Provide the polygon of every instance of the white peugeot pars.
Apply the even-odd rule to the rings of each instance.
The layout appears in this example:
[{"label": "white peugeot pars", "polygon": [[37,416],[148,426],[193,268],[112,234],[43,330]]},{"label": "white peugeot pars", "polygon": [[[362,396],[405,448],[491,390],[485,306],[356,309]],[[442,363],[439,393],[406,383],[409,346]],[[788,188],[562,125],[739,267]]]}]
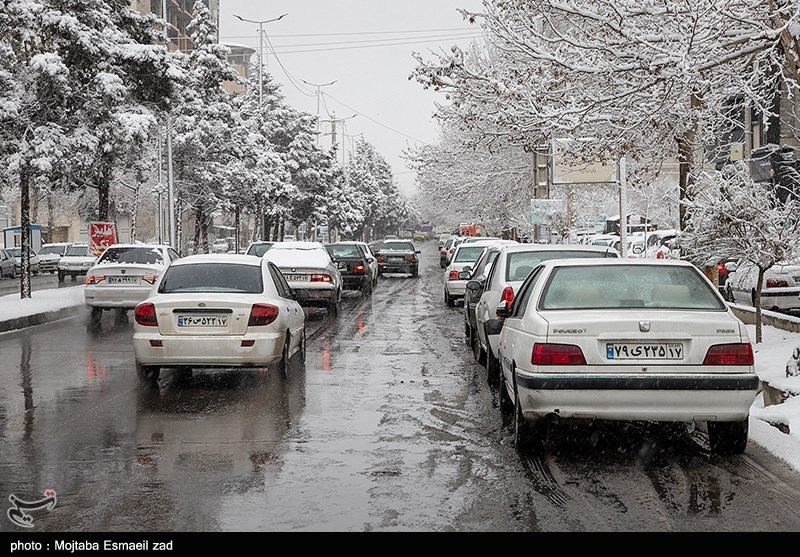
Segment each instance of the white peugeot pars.
[{"label": "white peugeot pars", "polygon": [[510,308],[498,307],[498,316],[504,319],[498,346],[501,366],[500,405],[503,411],[514,415],[514,436],[518,448],[544,449],[548,426],[554,419],[638,421],[695,423],[706,427],[711,450],[719,454],[743,453],[748,441],[749,411],[759,389],[759,379],[755,372],[753,350],[744,324],[735,316],[712,283],[690,262],[677,260],[613,259],[564,259],[542,262],[527,276]]}]

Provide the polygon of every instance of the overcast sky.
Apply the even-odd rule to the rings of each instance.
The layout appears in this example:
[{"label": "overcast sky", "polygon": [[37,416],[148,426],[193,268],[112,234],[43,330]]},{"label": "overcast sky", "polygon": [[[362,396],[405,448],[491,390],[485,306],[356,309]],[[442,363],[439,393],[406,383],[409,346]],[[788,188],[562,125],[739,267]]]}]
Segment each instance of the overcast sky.
[{"label": "overcast sky", "polygon": [[[415,65],[412,52],[427,53],[432,50],[448,49],[453,43],[465,47],[481,33],[479,28],[464,21],[456,9],[480,10],[481,0],[274,0],[269,2],[246,0],[220,0],[220,42],[240,44],[258,48],[258,25],[239,21],[233,14],[252,20],[267,20],[288,14],[280,20],[264,24],[264,31],[278,55],[277,60],[265,39],[265,58],[269,71],[282,86],[282,92],[293,107],[313,114],[317,113],[316,88],[303,82],[322,84],[337,80],[334,85],[320,88],[328,95],[320,110],[322,120],[330,119],[329,114],[344,120],[345,132],[352,137],[361,134],[389,161],[404,192],[412,192],[413,178],[400,155],[407,147],[432,142],[438,129],[432,118],[435,100],[444,101],[442,95],[423,90],[417,82],[407,80]],[[330,146],[330,124],[323,124],[322,144]]]}]

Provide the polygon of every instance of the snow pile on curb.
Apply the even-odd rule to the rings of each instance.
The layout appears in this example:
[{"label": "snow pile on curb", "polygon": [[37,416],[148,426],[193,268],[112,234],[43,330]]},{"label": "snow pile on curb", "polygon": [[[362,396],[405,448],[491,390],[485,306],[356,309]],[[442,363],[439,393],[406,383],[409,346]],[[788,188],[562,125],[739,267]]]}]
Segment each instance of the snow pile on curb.
[{"label": "snow pile on curb", "polygon": [[31,299],[20,299],[19,294],[0,296],[0,322],[11,320],[38,314],[58,311],[64,309],[85,305],[84,294],[84,285],[71,287],[34,291]]}]

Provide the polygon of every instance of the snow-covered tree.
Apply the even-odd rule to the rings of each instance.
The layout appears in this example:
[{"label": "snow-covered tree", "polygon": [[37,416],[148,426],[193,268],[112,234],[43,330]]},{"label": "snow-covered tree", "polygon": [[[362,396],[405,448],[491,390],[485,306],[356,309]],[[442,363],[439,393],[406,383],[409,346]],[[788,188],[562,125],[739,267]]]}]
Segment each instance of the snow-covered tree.
[{"label": "snow-covered tree", "polygon": [[714,265],[732,256],[737,256],[757,267],[758,272],[754,303],[756,314],[756,342],[760,343],[762,339],[762,313],[761,294],[765,272],[778,263],[792,258],[800,242],[800,205],[794,197],[783,203],[778,200],[773,190],[754,183],[747,166],[741,162],[725,166],[721,171],[701,174],[698,178],[698,190],[694,199],[688,206],[688,227],[680,238],[681,256],[690,259],[700,265]]}]

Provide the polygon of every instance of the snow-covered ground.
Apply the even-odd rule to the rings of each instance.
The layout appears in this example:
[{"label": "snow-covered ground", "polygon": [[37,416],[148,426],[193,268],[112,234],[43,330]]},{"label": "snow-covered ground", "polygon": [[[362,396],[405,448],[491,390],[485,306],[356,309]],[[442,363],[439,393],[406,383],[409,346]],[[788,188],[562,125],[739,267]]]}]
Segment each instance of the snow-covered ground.
[{"label": "snow-covered ground", "polygon": [[[763,396],[759,393],[751,409],[750,434],[751,441],[761,446],[794,468],[800,471],[800,396],[791,397],[781,405],[764,406]],[[781,330],[771,326],[763,326],[763,343],[754,347],[756,370],[760,378],[776,388],[800,394],[800,376],[786,378],[786,366],[795,348],[800,346],[800,334]],[[82,306],[84,302],[84,289],[82,285],[58,289],[34,291],[31,299],[21,300],[17,294],[0,297],[0,321],[72,307]],[[784,434],[769,423],[781,423],[789,426],[790,434]],[[747,325],[751,340],[755,338],[755,326]]]},{"label": "snow-covered ground", "polygon": [[71,307],[76,307],[84,305],[84,285],[80,286],[33,291],[31,299],[20,299],[19,294],[0,296],[0,322],[30,315],[60,310]]}]

